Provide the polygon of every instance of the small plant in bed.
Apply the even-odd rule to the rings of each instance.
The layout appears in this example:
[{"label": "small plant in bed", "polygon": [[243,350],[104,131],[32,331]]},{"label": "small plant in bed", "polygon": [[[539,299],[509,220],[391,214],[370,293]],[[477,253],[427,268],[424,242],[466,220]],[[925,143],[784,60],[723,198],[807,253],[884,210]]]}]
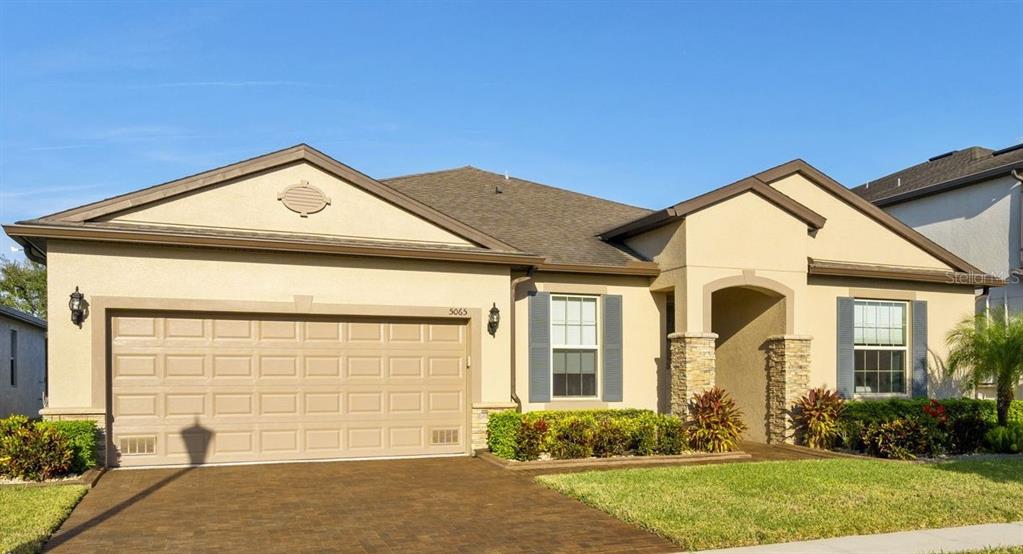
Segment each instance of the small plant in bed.
[{"label": "small plant in bed", "polygon": [[715,387],[701,394],[697,394],[689,404],[690,420],[687,424],[686,431],[690,446],[696,450],[708,452],[728,452],[737,449],[743,433],[746,429],[741,413],[728,393],[722,389]]},{"label": "small plant in bed", "polygon": [[827,449],[832,447],[839,435],[839,424],[845,405],[844,399],[835,391],[821,387],[810,390],[797,401],[793,409],[798,439],[810,448]]}]

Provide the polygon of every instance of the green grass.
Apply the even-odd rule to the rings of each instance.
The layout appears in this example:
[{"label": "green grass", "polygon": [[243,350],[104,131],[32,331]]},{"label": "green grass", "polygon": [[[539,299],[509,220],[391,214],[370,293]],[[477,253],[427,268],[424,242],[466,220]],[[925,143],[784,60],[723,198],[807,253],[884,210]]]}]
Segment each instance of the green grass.
[{"label": "green grass", "polygon": [[15,486],[0,486],[0,546],[0,552],[7,553],[21,554],[37,552],[41,545],[70,513],[86,491],[86,487],[79,485],[54,485],[37,487]]},{"label": "green grass", "polygon": [[979,550],[962,551],[955,553],[947,553],[950,554],[1023,554],[1023,546],[1015,546],[1013,547],[992,547]]},{"label": "green grass", "polygon": [[958,461],[939,464],[922,464],[840,459],[618,470],[542,476],[536,480],[628,522],[639,525],[661,535],[687,549],[703,549],[796,541],[849,535],[1023,520],[1023,459],[980,461]]}]

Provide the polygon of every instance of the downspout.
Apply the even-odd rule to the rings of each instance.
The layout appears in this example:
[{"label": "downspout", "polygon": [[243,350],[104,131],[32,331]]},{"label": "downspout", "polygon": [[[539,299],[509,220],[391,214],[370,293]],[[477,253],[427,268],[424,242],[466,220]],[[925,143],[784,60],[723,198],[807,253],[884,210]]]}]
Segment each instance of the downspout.
[{"label": "downspout", "polygon": [[510,353],[510,378],[511,400],[516,404],[516,411],[522,412],[522,403],[517,394],[517,382],[516,375],[517,371],[516,360],[516,299],[519,286],[524,283],[531,281],[536,268],[535,266],[530,266],[527,271],[526,275],[518,277],[512,280],[510,286],[510,340],[511,344]]}]

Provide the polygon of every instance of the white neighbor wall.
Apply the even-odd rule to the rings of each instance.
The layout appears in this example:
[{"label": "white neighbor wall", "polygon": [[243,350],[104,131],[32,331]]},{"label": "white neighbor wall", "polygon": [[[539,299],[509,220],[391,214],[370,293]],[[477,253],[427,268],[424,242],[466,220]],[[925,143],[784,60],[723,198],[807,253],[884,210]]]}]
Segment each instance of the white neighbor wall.
[{"label": "white neighbor wall", "polygon": [[[1023,314],[1023,282],[1011,273],[1020,268],[1020,234],[1021,184],[1010,174],[991,180],[885,207],[886,211],[928,237],[986,272],[1010,280],[1010,285],[991,289],[988,298],[978,298],[977,309],[982,312],[988,304],[992,308],[1008,307],[1010,313]],[[994,390],[985,387],[979,391],[981,396],[994,397]],[[1023,399],[1023,384],[1015,396]]]}]

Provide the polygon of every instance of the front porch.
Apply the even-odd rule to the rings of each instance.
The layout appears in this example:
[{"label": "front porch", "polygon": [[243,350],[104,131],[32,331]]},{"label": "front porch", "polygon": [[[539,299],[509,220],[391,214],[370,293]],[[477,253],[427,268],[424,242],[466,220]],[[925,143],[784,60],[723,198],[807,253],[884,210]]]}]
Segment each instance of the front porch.
[{"label": "front porch", "polygon": [[[790,407],[809,388],[811,336],[795,334],[793,313],[795,298],[793,290],[780,283],[747,275],[743,277],[721,279],[704,285],[699,306],[695,306],[692,298],[673,297],[676,305],[681,304],[683,317],[677,318],[695,330],[672,332],[668,335],[668,371],[670,379],[670,412],[685,417],[692,397],[716,386],[730,393],[743,414],[748,430],[744,438],[748,441],[773,444],[792,441]],[[699,312],[702,317],[692,318],[693,312]],[[703,325],[692,325],[694,319]]]}]

